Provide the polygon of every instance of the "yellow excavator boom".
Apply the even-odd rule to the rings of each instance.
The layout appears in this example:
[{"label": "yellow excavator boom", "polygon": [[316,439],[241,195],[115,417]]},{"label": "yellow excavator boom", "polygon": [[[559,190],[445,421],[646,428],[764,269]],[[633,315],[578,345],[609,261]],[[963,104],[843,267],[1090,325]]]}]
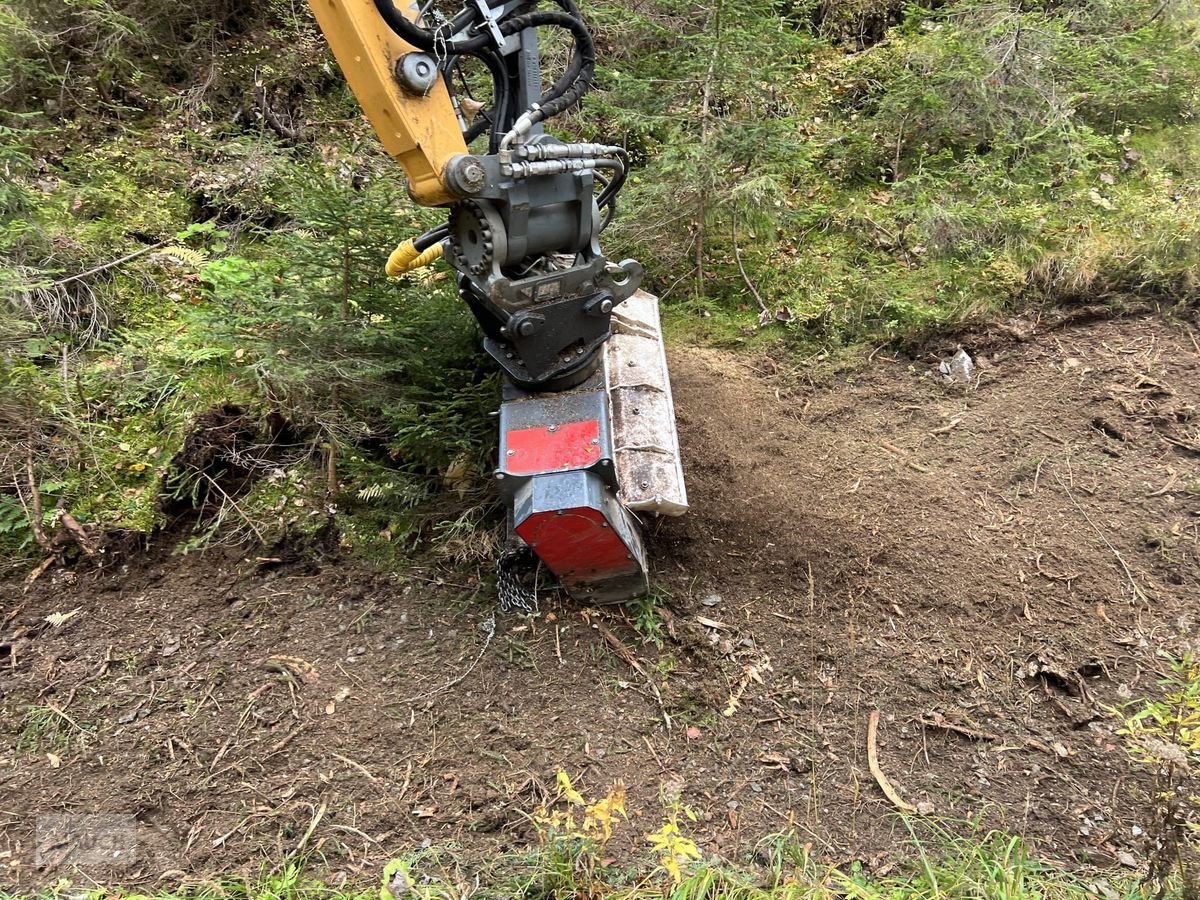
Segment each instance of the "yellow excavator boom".
[{"label": "yellow excavator boom", "polygon": [[[445,80],[432,77],[430,87],[420,95],[405,93],[394,74],[404,56],[417,50],[393,33],[382,19],[371,0],[310,0],[310,6],[351,88],[387,152],[399,163],[407,176],[411,197],[423,206],[442,206],[458,198],[448,187],[445,178],[446,163],[456,155],[468,153]],[[399,11],[408,18],[415,20],[418,8],[413,4]]]}]

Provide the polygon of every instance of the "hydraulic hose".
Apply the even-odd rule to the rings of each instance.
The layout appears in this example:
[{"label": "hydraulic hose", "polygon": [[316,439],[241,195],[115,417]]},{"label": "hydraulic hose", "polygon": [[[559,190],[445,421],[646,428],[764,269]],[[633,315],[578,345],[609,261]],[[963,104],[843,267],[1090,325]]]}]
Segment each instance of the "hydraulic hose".
[{"label": "hydraulic hose", "polygon": [[423,251],[446,238],[449,234],[449,223],[443,223],[413,239],[413,244],[418,251]]},{"label": "hydraulic hose", "polygon": [[[594,41],[572,0],[557,0],[566,12],[535,11],[507,18],[499,24],[501,35],[508,36],[526,29],[547,26],[561,27],[571,32],[575,42],[575,51],[565,72],[543,96],[533,118],[534,123],[556,116],[577,103],[592,87],[596,60]],[[486,31],[470,38],[455,40],[439,40],[439,33],[458,33],[475,19],[473,11],[466,8],[450,22],[434,30],[422,28],[402,14],[390,0],[374,0],[375,7],[390,29],[403,39],[424,51],[459,55],[482,50],[491,40]]]},{"label": "hydraulic hose", "polygon": [[[459,32],[474,20],[473,11],[465,10],[445,25],[441,26],[436,30],[429,30],[419,26],[407,18],[397,9],[391,0],[374,0],[375,7],[390,29],[404,40],[425,52],[432,52],[443,49],[447,53],[460,54],[483,48],[489,43],[491,37],[485,32],[474,37],[456,41],[440,41],[439,34],[448,32],[452,34]],[[465,19],[459,22],[460,15]]]},{"label": "hydraulic hose", "polygon": [[481,61],[488,69],[493,81],[494,96],[491,110],[480,111],[478,120],[470,126],[464,134],[464,141],[469,144],[491,127],[492,135],[489,150],[490,154],[496,152],[500,136],[496,131],[502,127],[508,110],[509,98],[508,84],[500,58],[496,53],[489,50],[483,50],[469,54]]},{"label": "hydraulic hose", "polygon": [[595,45],[589,30],[582,20],[566,13],[547,11],[537,11],[505,19],[500,25],[501,34],[507,36],[529,28],[544,26],[561,27],[571,32],[575,40],[575,51],[566,71],[542,97],[539,102],[539,109],[533,112],[532,122],[535,124],[560,114],[578,102],[592,87],[596,62]]},{"label": "hydraulic hose", "polygon": [[394,278],[411,271],[428,265],[442,257],[444,250],[444,243],[439,241],[424,249],[417,248],[415,239],[410,239],[403,242],[395,248],[387,260],[385,271],[388,276]]}]

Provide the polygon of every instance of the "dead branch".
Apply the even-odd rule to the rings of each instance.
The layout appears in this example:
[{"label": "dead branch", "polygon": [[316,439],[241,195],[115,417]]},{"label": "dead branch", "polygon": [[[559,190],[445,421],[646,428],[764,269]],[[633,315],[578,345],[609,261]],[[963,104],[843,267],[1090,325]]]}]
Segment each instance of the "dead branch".
[{"label": "dead branch", "polygon": [[661,692],[647,671],[640,663],[632,652],[613,632],[601,623],[597,622],[592,624],[618,656],[645,679],[659,706],[667,728],[671,728],[671,720],[666,708]]},{"label": "dead branch", "polygon": [[271,106],[267,97],[265,86],[261,81],[256,80],[254,89],[255,107],[262,117],[264,122],[280,137],[286,140],[296,142],[302,141],[304,137],[302,125],[286,125]]},{"label": "dead branch", "polygon": [[935,712],[918,720],[923,727],[939,729],[950,732],[978,741],[997,741],[1001,740],[1000,736],[989,732],[969,728],[950,722],[940,713]]},{"label": "dead branch", "polygon": [[45,286],[47,288],[56,288],[72,282],[81,280],[109,269],[117,267],[165,246],[170,242],[165,240],[145,247],[119,258],[87,270],[83,272],[60,279]]},{"label": "dead branch", "polygon": [[877,746],[877,731],[880,715],[880,710],[873,710],[870,714],[868,722],[867,744],[868,766],[873,777],[889,801],[902,812],[913,813],[918,812],[917,808],[903,800],[882,771],[878,761]]},{"label": "dead branch", "polygon": [[83,526],[67,511],[61,511],[60,519],[63,525],[87,556],[94,556],[97,550]]},{"label": "dead branch", "polygon": [[1044,554],[1039,552],[1034,558],[1035,566],[1037,573],[1048,580],[1066,582],[1069,588],[1072,582],[1076,581],[1081,577],[1081,573],[1074,573],[1058,574],[1050,572],[1042,568],[1040,561]]},{"label": "dead branch", "polygon": [[757,302],[761,312],[760,323],[764,324],[770,319],[772,314],[762,298],[757,288],[748,275],[743,263],[739,245],[737,239],[737,222],[735,216],[732,221],[731,230],[733,247],[738,268],[745,283]]},{"label": "dead branch", "polygon": [[48,552],[53,552],[52,544],[45,532],[43,526],[43,519],[44,513],[33,461],[32,444],[27,449],[25,470],[30,496],[30,503],[31,509],[27,512],[31,529],[36,542],[42,549]]}]

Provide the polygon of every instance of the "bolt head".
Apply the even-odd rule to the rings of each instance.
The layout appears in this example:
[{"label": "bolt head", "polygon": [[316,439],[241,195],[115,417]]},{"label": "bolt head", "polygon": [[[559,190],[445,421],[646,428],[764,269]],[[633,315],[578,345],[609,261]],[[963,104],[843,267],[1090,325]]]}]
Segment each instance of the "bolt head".
[{"label": "bolt head", "polygon": [[452,160],[447,169],[448,178],[457,191],[467,194],[473,194],[482,190],[486,185],[487,178],[485,168],[477,157],[466,155],[461,155]]}]

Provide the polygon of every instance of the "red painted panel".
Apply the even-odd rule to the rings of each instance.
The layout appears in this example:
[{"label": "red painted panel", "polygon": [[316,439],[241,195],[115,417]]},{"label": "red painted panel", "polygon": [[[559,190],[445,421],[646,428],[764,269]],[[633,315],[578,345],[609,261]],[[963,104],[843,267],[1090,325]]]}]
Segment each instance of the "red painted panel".
[{"label": "red painted panel", "polygon": [[507,456],[503,463],[505,471],[513,475],[530,475],[539,473],[586,468],[600,459],[600,422],[596,419],[508,431],[506,437]]},{"label": "red painted panel", "polygon": [[566,582],[591,580],[597,577],[615,576],[637,571],[637,566],[627,548],[599,511],[588,507],[579,507],[558,512],[550,511],[532,514],[515,529],[524,541],[529,544],[550,570]]}]

